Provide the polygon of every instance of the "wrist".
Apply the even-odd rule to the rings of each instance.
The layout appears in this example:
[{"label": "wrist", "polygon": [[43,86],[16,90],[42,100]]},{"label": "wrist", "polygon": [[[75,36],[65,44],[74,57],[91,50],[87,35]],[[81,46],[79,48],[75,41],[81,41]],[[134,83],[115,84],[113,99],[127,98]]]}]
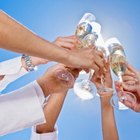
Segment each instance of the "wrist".
[{"label": "wrist", "polygon": [[32,62],[32,61],[31,57],[25,54],[23,54],[21,59],[22,65],[27,71],[33,71],[37,69],[37,68]]},{"label": "wrist", "polygon": [[21,59],[22,67],[28,71],[28,69],[26,65],[23,57]]},{"label": "wrist", "polygon": [[65,52],[62,59],[63,59],[65,65],[69,66],[70,65],[71,67],[71,61],[72,55],[72,51],[68,50],[65,50]]},{"label": "wrist", "polygon": [[108,95],[110,96],[100,97],[100,102],[102,107],[104,108],[108,107],[111,107],[110,101],[113,94]]}]

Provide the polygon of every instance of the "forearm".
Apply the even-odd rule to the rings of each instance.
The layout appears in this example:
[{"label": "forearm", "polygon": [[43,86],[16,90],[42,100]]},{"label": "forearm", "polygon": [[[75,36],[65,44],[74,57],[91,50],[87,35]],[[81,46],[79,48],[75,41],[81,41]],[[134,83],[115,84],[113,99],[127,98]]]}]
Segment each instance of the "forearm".
[{"label": "forearm", "polygon": [[31,55],[43,58],[49,60],[57,61],[63,63],[64,60],[67,59],[68,53],[67,55],[67,50],[66,50],[55,45],[43,39],[36,35],[20,24],[18,23],[7,15],[4,12],[0,11],[0,47],[5,49],[21,53],[25,53]]},{"label": "forearm", "polygon": [[114,112],[114,111],[111,105],[110,104],[110,96],[106,97],[101,97],[101,109],[102,119],[102,123],[103,139],[106,140],[119,140],[117,129],[115,121]]},{"label": "forearm", "polygon": [[58,117],[63,105],[66,95],[66,93],[54,93],[51,95],[50,96],[46,106],[44,108],[44,112],[46,119],[46,123],[41,125],[39,125],[36,127],[36,131],[39,133],[45,133],[52,132],[54,131],[54,127]]}]

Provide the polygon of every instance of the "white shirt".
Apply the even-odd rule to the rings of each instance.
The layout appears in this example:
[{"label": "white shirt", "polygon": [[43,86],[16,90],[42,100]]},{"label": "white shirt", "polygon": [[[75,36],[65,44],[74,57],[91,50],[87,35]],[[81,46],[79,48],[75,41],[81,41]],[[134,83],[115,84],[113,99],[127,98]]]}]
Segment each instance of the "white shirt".
[{"label": "white shirt", "polygon": [[[41,88],[40,87],[37,82],[32,82],[32,83],[18,90],[8,93],[9,94],[0,95],[0,135],[4,135],[13,132],[35,125],[44,123],[45,122],[45,118],[44,113],[42,108],[45,100],[44,95]],[[21,61],[21,57],[16,57],[18,58],[11,59],[0,63],[0,75],[5,75],[3,79],[0,82],[0,91],[4,90],[8,84],[9,84],[24,75],[28,73],[22,66]],[[35,127],[32,129],[32,133],[31,140],[57,140],[58,138],[58,132],[56,127],[54,132],[41,134],[36,134]]]},{"label": "white shirt", "polygon": [[8,84],[9,84],[19,78],[28,73],[27,70],[22,67],[21,58],[22,57],[17,57],[13,59],[12,59],[2,62],[0,62],[0,75],[5,75],[3,79],[1,80],[0,81],[0,92],[6,88]]}]

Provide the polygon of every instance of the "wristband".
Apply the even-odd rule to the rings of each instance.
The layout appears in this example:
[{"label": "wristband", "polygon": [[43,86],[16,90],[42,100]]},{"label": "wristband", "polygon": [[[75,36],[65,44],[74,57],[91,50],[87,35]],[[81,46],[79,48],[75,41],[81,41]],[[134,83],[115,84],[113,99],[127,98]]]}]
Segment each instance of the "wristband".
[{"label": "wristband", "polygon": [[24,60],[28,71],[32,71],[36,70],[37,66],[36,68],[32,63],[31,57],[25,54],[23,54],[22,57]]}]

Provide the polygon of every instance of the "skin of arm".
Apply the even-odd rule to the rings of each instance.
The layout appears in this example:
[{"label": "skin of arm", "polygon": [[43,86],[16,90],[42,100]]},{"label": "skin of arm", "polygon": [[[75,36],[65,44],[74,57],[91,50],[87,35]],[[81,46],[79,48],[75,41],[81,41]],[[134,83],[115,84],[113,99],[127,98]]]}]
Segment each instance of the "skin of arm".
[{"label": "skin of arm", "polygon": [[[58,59],[58,61],[65,58],[67,54],[67,51],[41,38],[35,34],[33,33],[22,25],[17,22],[10,17],[1,10],[0,13],[0,47],[6,49],[17,52],[31,55],[35,55],[35,56],[44,58],[50,60],[54,60],[54,61]],[[52,50],[53,47],[53,52]]]},{"label": "skin of arm", "polygon": [[[119,140],[119,138],[116,125],[115,119],[114,112],[113,108],[110,103],[110,99],[113,93],[111,92],[103,92],[101,93],[100,91],[99,96],[100,94],[101,111],[102,117],[101,115],[102,121],[102,126],[103,140]],[[109,64],[107,64],[106,69],[107,71],[105,73],[101,73],[104,75],[104,86],[110,88],[112,88],[112,80],[109,67]],[[93,75],[92,79],[92,83],[93,81],[97,88],[97,89],[102,88],[101,79],[101,75]]]},{"label": "skin of arm", "polygon": [[[59,92],[61,93],[55,93],[51,94],[47,102],[47,103],[44,108],[44,112],[47,122],[44,124],[36,126],[36,129],[37,133],[41,133],[39,134],[52,132],[54,131],[54,127],[56,123],[58,117],[62,108],[66,95],[68,90],[72,85],[71,83],[70,86],[70,87],[69,86],[66,88],[67,90],[61,91]],[[54,43],[60,47],[63,47],[70,50],[75,49],[74,46],[75,48],[74,42],[75,44],[74,36],[69,36],[71,37],[60,37],[55,40]],[[32,57],[33,63],[34,61],[33,65],[38,64],[38,62],[42,62],[42,63],[46,60],[40,58]],[[74,78],[75,76],[76,78],[78,74],[78,70],[72,69],[74,70],[70,72],[73,73]],[[46,96],[52,91],[49,91],[49,92],[45,90]],[[25,62],[26,61],[23,61],[23,64],[26,68]],[[62,65],[57,67],[61,67],[61,69],[63,69]],[[46,83],[45,79],[44,82],[45,83]],[[66,68],[67,67],[63,68],[66,69]],[[55,75],[57,75],[56,73]],[[62,82],[64,82],[63,80]],[[59,83],[58,84],[59,86]]]},{"label": "skin of arm", "polygon": [[[79,70],[77,69],[71,69],[61,64],[58,64],[48,69],[46,73],[41,77],[37,80],[38,83],[41,87],[46,97],[49,96],[48,102],[47,103],[44,108],[44,112],[46,119],[46,123],[41,125],[36,126],[36,131],[41,134],[42,133],[46,133],[54,131],[54,127],[58,117],[63,105],[68,89],[73,87],[74,82],[79,73]],[[62,73],[64,74],[62,77]]]},{"label": "skin of arm", "polygon": [[[56,39],[53,43],[60,47],[62,47],[70,50],[75,49],[75,45],[77,41],[76,42],[76,37],[74,36],[69,36],[65,37],[60,37],[56,38]],[[33,56],[31,56],[32,65],[35,66],[37,66],[43,64],[47,64],[49,61],[45,59]],[[24,58],[21,58],[22,67],[23,67],[27,70],[28,70],[27,66],[26,66]],[[0,75],[0,80],[2,80],[3,79],[5,75]]]},{"label": "skin of arm", "polygon": [[110,104],[110,100],[111,96],[106,96],[108,97],[101,97],[100,100],[101,106],[102,122],[102,128],[103,136],[103,140],[119,140],[118,132],[117,131],[117,127],[115,121],[114,111],[112,106]]},{"label": "skin of arm", "polygon": [[[123,84],[118,83],[120,82],[115,82],[115,87],[118,95],[120,94],[120,90],[121,92],[123,87],[123,91],[126,91],[125,93],[126,93],[125,95],[127,99],[128,100],[123,100],[125,101],[121,102],[130,108],[134,111],[136,112],[140,112],[140,72],[134,68],[134,67],[129,64],[127,64],[127,68],[125,74],[123,76]],[[127,91],[135,95],[136,99],[136,102],[132,102],[135,100],[132,99],[131,101],[131,96],[127,95]]]},{"label": "skin of arm", "polygon": [[[57,119],[61,110],[66,94],[69,88],[71,88],[73,84],[76,77],[78,76],[79,70],[75,69],[71,69],[60,64],[50,68],[47,71],[38,81],[38,82],[42,88],[46,97],[51,93],[53,92],[57,92],[55,93],[54,93],[49,97],[47,105],[45,105],[44,109],[44,113],[46,117],[47,121],[47,123],[36,127],[38,133],[45,133],[54,131],[54,126]],[[73,49],[74,46],[72,42],[74,42],[75,41],[73,36],[69,36],[71,37],[60,37],[55,40],[54,43],[58,44],[59,42],[59,47],[63,47],[71,49]],[[32,63],[35,66],[42,64],[46,64],[48,61],[45,59],[40,58],[32,56],[31,55]],[[69,76],[69,81],[60,76],[61,74],[62,73],[63,73]],[[23,67],[27,70],[28,70],[25,63],[25,61],[22,57],[21,62]],[[0,79],[3,79],[4,76],[3,77],[1,74]],[[46,82],[51,83],[46,86]],[[49,86],[50,88],[47,87]],[[47,79],[49,80],[46,80]]]},{"label": "skin of arm", "polygon": [[[22,25],[17,22],[10,17],[1,10],[0,11],[0,47],[4,49],[8,49],[9,50],[34,56],[39,57],[46,59],[50,61],[54,61],[62,63],[68,66],[70,66],[76,68],[91,68],[95,70],[96,71],[98,71],[100,67],[104,67],[104,64],[101,56],[95,52],[96,51],[90,48],[79,50],[73,51],[60,47],[59,47],[53,43],[48,42],[50,41],[45,40],[33,33]],[[99,59],[94,59],[97,58]]]},{"label": "skin of arm", "polygon": [[54,131],[54,127],[56,123],[58,117],[62,108],[67,92],[64,92],[60,93],[54,93],[51,95],[50,96],[47,102],[47,103],[44,108],[44,114],[46,118],[46,123],[41,125],[36,126],[36,129],[37,133],[45,133],[52,132]]}]

